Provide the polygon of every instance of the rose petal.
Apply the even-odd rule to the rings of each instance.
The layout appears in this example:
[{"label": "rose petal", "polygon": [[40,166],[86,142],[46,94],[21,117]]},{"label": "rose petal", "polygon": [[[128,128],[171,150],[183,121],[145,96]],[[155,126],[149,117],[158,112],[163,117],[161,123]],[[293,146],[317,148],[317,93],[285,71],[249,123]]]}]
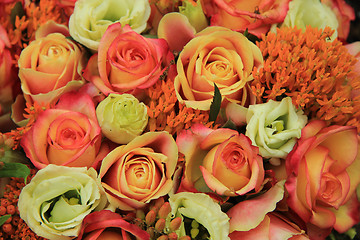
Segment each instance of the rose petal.
[{"label": "rose petal", "polygon": [[185,15],[176,12],[172,12],[167,14],[162,17],[159,23],[158,28],[158,38],[162,38],[166,40],[169,44],[170,50],[180,52],[183,48],[194,36],[196,32],[195,28],[191,25],[188,19]]},{"label": "rose petal", "polygon": [[241,202],[237,204],[228,211],[227,214],[230,218],[230,233],[234,231],[248,231],[254,228],[260,224],[264,219],[266,214],[274,210],[277,202],[278,202],[283,198],[284,194],[284,186],[285,180],[279,182],[271,188],[265,193],[255,198]]}]

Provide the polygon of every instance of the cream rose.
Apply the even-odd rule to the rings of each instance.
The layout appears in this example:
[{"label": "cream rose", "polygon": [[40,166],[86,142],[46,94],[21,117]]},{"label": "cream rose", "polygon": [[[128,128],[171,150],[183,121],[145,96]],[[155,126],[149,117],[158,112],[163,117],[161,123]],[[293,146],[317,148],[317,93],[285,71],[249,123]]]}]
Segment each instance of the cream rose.
[{"label": "cream rose", "polygon": [[145,30],[151,9],[150,10],[149,0],[79,0],[75,4],[74,11],[69,20],[69,27],[70,33],[73,38],[93,51],[97,51],[101,37],[102,37],[109,25],[118,22],[122,25],[129,25],[135,32],[140,33]]},{"label": "cream rose", "polygon": [[126,144],[136,137],[140,135],[143,131],[147,124],[148,120],[147,109],[145,104],[140,102],[137,98],[130,94],[116,94],[112,93],[106,98],[100,102],[96,109],[97,118],[103,134],[112,141],[121,144]]},{"label": "cream rose", "polygon": [[26,223],[37,235],[50,239],[65,240],[72,239],[78,235],[82,221],[89,214],[94,211],[103,210],[107,203],[106,196],[96,172],[93,168],[87,170],[85,167],[81,168],[49,165],[43,169],[38,171],[29,184],[23,188],[19,197],[18,207],[20,212],[20,216]]}]

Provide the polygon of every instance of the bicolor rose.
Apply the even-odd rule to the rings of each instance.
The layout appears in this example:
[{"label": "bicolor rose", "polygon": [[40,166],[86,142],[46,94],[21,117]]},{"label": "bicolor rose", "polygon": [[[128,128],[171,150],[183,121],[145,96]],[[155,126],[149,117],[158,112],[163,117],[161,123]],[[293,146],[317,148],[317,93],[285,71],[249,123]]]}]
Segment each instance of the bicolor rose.
[{"label": "bicolor rose", "polygon": [[114,23],[119,23],[123,25],[129,25],[133,31],[140,33],[144,31],[147,25],[147,21],[149,18],[151,9],[148,0],[78,0],[75,5],[74,11],[69,20],[69,28],[71,36],[76,40],[95,52],[98,50],[100,40],[109,26]]},{"label": "bicolor rose", "polygon": [[305,30],[306,26],[309,25],[316,28],[323,29],[327,26],[335,31],[331,37],[333,41],[338,35],[337,30],[339,26],[339,23],[334,12],[332,11],[330,7],[324,4],[318,0],[292,0],[289,4],[289,9],[281,27],[287,27],[291,28],[295,27],[300,28]]},{"label": "bicolor rose", "polygon": [[101,177],[103,186],[105,189],[110,203],[114,206],[123,210],[130,210],[143,207],[152,200],[156,199],[169,193],[173,186],[173,176],[177,164],[178,156],[178,150],[174,139],[168,132],[148,132],[135,138],[126,145],[119,146],[109,153],[102,161],[99,175]]},{"label": "bicolor rose", "polygon": [[118,240],[127,239],[132,239],[134,238],[144,240],[150,240],[150,234],[143,230],[138,226],[130,223],[124,220],[122,216],[118,213],[113,212],[108,210],[103,210],[94,212],[88,215],[84,218],[80,233],[77,239],[90,240],[109,240],[120,239]]},{"label": "bicolor rose", "polygon": [[140,135],[143,131],[147,125],[148,121],[147,108],[145,104],[141,102],[131,94],[117,94],[111,93],[103,100],[99,104],[96,109],[97,118],[103,134],[110,140],[119,144],[126,144],[136,137]]},{"label": "bicolor rose", "polygon": [[288,10],[290,0],[252,0],[254,1],[238,0],[229,1],[223,0],[202,0],[203,8],[207,16],[211,17],[210,26],[222,26],[237,31],[243,32],[247,30],[251,33],[259,37],[268,32],[272,24],[283,22]]},{"label": "bicolor rose", "polygon": [[252,146],[250,139],[234,130],[223,128],[215,130],[206,127],[200,124],[196,124],[191,127],[191,129],[182,131],[176,139],[179,150],[185,156],[185,164],[184,177],[181,182],[183,189],[191,191],[196,190],[202,192],[215,192],[220,195],[231,196],[243,195],[251,191],[259,192],[264,179],[263,159],[258,154],[258,147]]},{"label": "bicolor rose", "polygon": [[[179,238],[186,235],[186,232],[194,232],[198,234],[191,233],[192,239],[197,239],[203,236],[201,231],[199,225],[206,229],[206,235],[203,239],[229,240],[228,233],[229,235],[229,218],[221,209],[219,204],[214,201],[211,197],[203,193],[181,192],[170,196],[169,201],[171,207],[171,211],[167,218],[167,224],[175,217],[180,217],[182,220],[180,227],[176,232]],[[184,225],[185,219],[192,219],[192,224]],[[186,229],[191,227],[193,229]]]},{"label": "bicolor rose", "polygon": [[345,0],[321,0],[322,3],[330,7],[331,9],[335,14],[339,24],[338,29],[337,27],[338,38],[343,41],[346,41],[350,31],[350,22],[354,20],[355,20],[355,12],[353,8],[349,5],[347,3]]},{"label": "bicolor rose", "polygon": [[185,103],[187,107],[203,110],[209,110],[214,94],[214,83],[219,88],[222,98],[223,107],[229,102],[234,102],[243,105],[248,105],[250,102],[251,91],[248,86],[248,82],[252,80],[252,71],[254,67],[262,64],[263,60],[261,53],[258,47],[247,39],[243,34],[221,27],[209,27],[196,34],[185,46],[179,56],[177,63],[177,70],[178,74],[174,81],[175,90],[180,103]]},{"label": "bicolor rose", "polygon": [[[28,45],[21,53],[18,61],[19,69],[19,75],[21,82],[21,87],[25,98],[29,103],[35,101],[40,104],[47,104],[55,102],[63,93],[79,89],[83,85],[84,81],[81,76],[81,72],[83,69],[86,61],[83,50],[74,42],[61,33],[52,33],[45,36],[42,34],[38,34],[37,38]],[[40,30],[45,32],[48,30]]]},{"label": "bicolor rose", "polygon": [[283,98],[280,102],[269,100],[267,103],[250,105],[248,109],[246,117],[247,121],[246,130],[246,134],[251,140],[253,145],[259,147],[260,156],[267,158],[285,158],[287,155],[293,148],[297,140],[301,135],[301,129],[307,124],[307,118],[301,109],[297,109],[292,103],[291,97]]},{"label": "bicolor rose", "polygon": [[100,152],[101,136],[101,130],[96,118],[95,107],[91,98],[87,95],[73,92],[62,95],[54,109],[48,109],[40,114],[31,128],[21,139],[21,144],[27,156],[36,168],[42,168],[49,164],[63,165],[70,166],[81,167],[85,166],[88,167],[93,166],[96,162],[96,158]]},{"label": "bicolor rose", "polygon": [[[120,23],[115,23],[110,26],[101,39],[98,53],[92,56],[85,71],[84,76],[87,80],[93,82],[96,87],[106,95],[113,92],[123,93],[125,92],[134,94],[153,85],[161,76],[165,71],[170,62],[173,58],[173,54],[169,51],[167,43],[164,39],[148,39],[135,32],[127,25],[122,27]],[[95,69],[99,69],[97,73]]]},{"label": "bicolor rose", "polygon": [[268,240],[283,239],[309,239],[306,235],[304,230],[302,230],[288,219],[276,212],[275,213],[277,203],[283,199],[284,195],[284,185],[285,181],[280,181],[273,186],[263,194],[255,197],[251,199],[242,201],[233,206],[230,210],[226,212],[230,219],[230,232],[229,237],[234,240],[239,239],[247,240],[260,239]]},{"label": "bicolor rose", "polygon": [[107,202],[106,196],[96,172],[93,168],[88,169],[84,168],[57,166],[52,164],[38,171],[29,184],[26,185],[22,190],[19,197],[18,205],[20,216],[26,223],[37,235],[48,239],[69,240],[78,236],[83,219],[92,212],[102,210],[106,206]]},{"label": "bicolor rose", "polygon": [[3,108],[6,107],[5,104],[10,105],[14,97],[14,93],[13,89],[15,84],[17,80],[15,68],[13,64],[13,59],[11,55],[11,51],[10,50],[11,46],[9,38],[5,29],[0,24],[0,104],[4,104]]},{"label": "bicolor rose", "polygon": [[359,221],[359,211],[355,191],[360,182],[360,177],[357,171],[360,169],[359,144],[356,127],[334,125],[327,127],[324,121],[317,120],[309,123],[302,131],[301,137],[291,153],[286,157],[286,167],[288,178],[285,185],[289,195],[287,199],[288,206],[299,215],[299,216],[307,225],[310,238],[315,239],[324,239],[332,228],[342,233],[346,231]]}]

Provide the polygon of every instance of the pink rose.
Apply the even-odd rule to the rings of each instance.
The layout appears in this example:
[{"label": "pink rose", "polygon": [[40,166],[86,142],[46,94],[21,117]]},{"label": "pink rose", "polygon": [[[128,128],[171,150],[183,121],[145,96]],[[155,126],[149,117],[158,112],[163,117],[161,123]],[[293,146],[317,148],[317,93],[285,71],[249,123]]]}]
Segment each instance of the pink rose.
[{"label": "pink rose", "polygon": [[156,199],[169,193],[173,186],[173,177],[177,163],[178,157],[178,150],[175,141],[171,135],[165,132],[148,132],[135,138],[126,145],[122,145],[116,148],[105,157],[102,162],[99,175],[101,179],[103,186],[106,191],[109,201],[112,205],[123,210],[131,210],[143,207],[152,200]]},{"label": "pink rose", "polygon": [[47,109],[39,115],[31,129],[25,134],[21,140],[21,144],[27,156],[35,166],[40,169],[50,164],[79,167],[88,167],[95,166],[100,149],[101,139],[101,130],[98,124],[95,111],[95,107],[91,98],[87,95],[71,92],[62,96],[54,109]]},{"label": "pink rose", "polygon": [[343,41],[347,41],[346,40],[349,34],[350,28],[350,22],[354,20],[355,20],[355,14],[354,10],[351,6],[347,4],[345,0],[321,0],[322,3],[330,7],[335,14],[339,24],[337,31],[338,33],[338,38]]},{"label": "pink rose", "polygon": [[358,201],[354,193],[356,188],[360,182],[360,175],[357,173],[360,168],[360,158],[358,153],[359,145],[357,132],[355,127],[334,125],[327,128],[324,121],[317,120],[310,123],[303,128],[301,137],[286,159],[286,167],[288,178],[285,185],[289,195],[287,201],[290,208],[297,213],[302,220],[307,224],[309,236],[313,239],[324,239],[332,228],[342,233],[346,231],[359,221],[359,216]]},{"label": "pink rose", "polygon": [[164,73],[169,65],[171,59],[173,59],[173,55],[169,50],[167,43],[164,39],[148,39],[135,32],[126,24],[123,28],[120,23],[110,25],[101,39],[98,52],[92,56],[84,73],[84,77],[88,80],[94,83],[95,86],[106,95],[113,92],[117,92],[122,93],[126,92],[134,94],[141,89],[145,89],[153,85]]},{"label": "pink rose", "polygon": [[67,38],[69,36],[67,27],[60,25],[50,21],[37,30],[36,35],[36,39],[29,44],[21,53],[18,61],[19,69],[19,75],[21,82],[21,87],[27,102],[31,102],[35,101],[40,104],[46,104],[54,102],[59,98],[61,94],[79,89],[83,85],[84,81],[81,76],[81,72],[84,68],[86,59],[83,50],[78,44]]},{"label": "pink rose", "polygon": [[289,4],[290,0],[254,0],[250,1],[244,0],[235,0],[231,1],[219,0],[203,0],[202,2],[205,13],[211,18],[210,25],[215,26],[223,26],[234,30],[243,32],[247,29],[251,33],[259,37],[268,32],[272,24],[283,22],[289,8]]},{"label": "pink rose", "polygon": [[79,234],[77,239],[90,240],[99,240],[130,239],[134,238],[144,240],[150,240],[150,235],[139,227],[126,221],[122,218],[120,214],[106,210],[94,212],[85,217]]},{"label": "pink rose", "polygon": [[182,131],[177,138],[177,143],[179,150],[185,156],[185,164],[184,177],[181,183],[183,188],[188,191],[192,191],[209,192],[213,191],[220,195],[231,196],[243,195],[253,190],[259,191],[263,182],[264,178],[263,160],[259,153],[258,147],[252,146],[250,139],[234,130],[223,128],[215,130],[211,129],[199,124],[191,126],[191,129]]}]

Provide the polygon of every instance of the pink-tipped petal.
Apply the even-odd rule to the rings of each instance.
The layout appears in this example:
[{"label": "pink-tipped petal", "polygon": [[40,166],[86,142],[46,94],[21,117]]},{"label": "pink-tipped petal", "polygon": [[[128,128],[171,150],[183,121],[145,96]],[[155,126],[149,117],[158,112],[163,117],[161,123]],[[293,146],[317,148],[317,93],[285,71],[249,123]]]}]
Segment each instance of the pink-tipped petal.
[{"label": "pink-tipped petal", "polygon": [[230,218],[230,233],[234,231],[249,231],[257,226],[263,221],[266,214],[274,210],[276,206],[276,203],[283,199],[284,193],[284,181],[280,181],[265,193],[255,198],[241,202],[232,207],[227,213]]},{"label": "pink-tipped petal", "polygon": [[195,29],[190,23],[188,19],[185,15],[176,12],[172,12],[167,14],[163,16],[159,23],[158,28],[158,37],[166,40],[171,50],[175,51],[180,52],[187,43],[193,38],[196,33]]}]

